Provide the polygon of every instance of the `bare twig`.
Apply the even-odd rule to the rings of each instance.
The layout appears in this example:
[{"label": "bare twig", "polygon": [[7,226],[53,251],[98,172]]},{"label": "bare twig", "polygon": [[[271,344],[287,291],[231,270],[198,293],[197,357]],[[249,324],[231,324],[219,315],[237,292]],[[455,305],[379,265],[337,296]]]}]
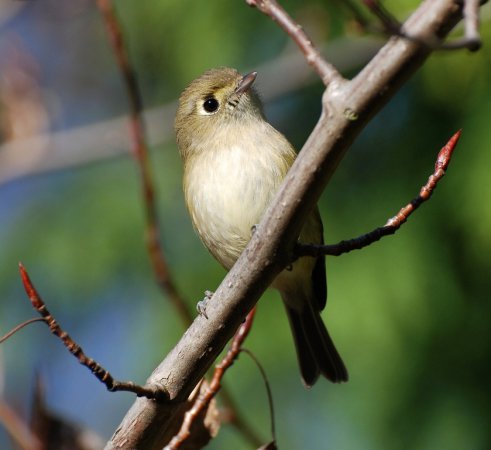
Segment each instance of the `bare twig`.
[{"label": "bare twig", "polygon": [[27,320],[24,322],[18,325],[11,330],[10,331],[0,338],[0,344],[7,340],[13,335],[20,330],[26,326],[32,323],[42,321],[46,322],[46,319],[41,317],[42,318],[34,318]]},{"label": "bare twig", "polygon": [[467,48],[472,51],[476,51],[480,48],[482,44],[481,39],[479,33],[479,18],[480,0],[465,0],[463,12],[464,17],[465,33],[465,37],[467,41]]},{"label": "bare twig", "polygon": [[371,12],[374,15],[379,19],[384,29],[384,32],[390,35],[402,35],[401,31],[402,25],[378,0],[363,0],[363,2]]},{"label": "bare twig", "polygon": [[429,178],[427,182],[421,189],[419,195],[399,211],[397,215],[389,219],[384,226],[356,238],[348,240],[344,240],[336,244],[328,245],[321,245],[298,243],[295,252],[295,257],[306,256],[315,256],[328,255],[337,256],[355,250],[361,249],[369,245],[385,236],[394,234],[407,220],[412,213],[424,202],[430,198],[437,184],[445,174],[455,147],[461,135],[461,129],[452,136],[444,147],[439,152],[435,166],[434,172]]},{"label": "bare twig", "polygon": [[178,291],[170,272],[162,247],[159,236],[159,221],[155,198],[155,192],[148,155],[144,126],[142,119],[142,102],[134,70],[130,64],[120,24],[116,16],[111,0],[97,0],[97,4],[102,14],[114,53],[121,72],[126,89],[130,105],[130,123],[132,139],[133,152],[138,165],[144,198],[146,221],[146,239],[147,247],[156,279],[159,286],[169,298],[186,326],[192,322],[193,316],[190,309]]},{"label": "bare twig", "polygon": [[249,355],[249,356],[254,362],[259,370],[265,386],[267,394],[268,399],[268,403],[270,415],[271,425],[271,431],[273,442],[276,442],[276,436],[275,419],[273,399],[271,387],[264,369],[257,357],[248,349],[242,347],[241,352]]},{"label": "bare twig", "polygon": [[128,391],[147,398],[162,401],[168,399],[164,389],[159,387],[155,384],[149,387],[139,386],[132,382],[123,382],[115,380],[110,373],[94,360],[86,356],[81,347],[71,338],[67,332],[63,330],[56,320],[51,314],[32,283],[26,270],[23,265],[19,262],[19,270],[25,290],[33,306],[41,316],[49,327],[52,333],[60,339],[71,354],[77,358],[79,362],[90,370],[96,377],[100,381],[106,386],[109,391]]},{"label": "bare twig", "polygon": [[482,44],[479,32],[479,14],[480,4],[485,3],[481,0],[464,0],[463,14],[464,20],[464,37],[456,40],[444,43],[442,48],[451,50],[455,49],[466,48],[471,51],[476,51],[480,49]]},{"label": "bare twig", "polygon": [[179,448],[190,435],[190,430],[193,422],[209,403],[214,396],[218,393],[221,388],[221,381],[227,369],[232,365],[239,355],[241,350],[242,345],[251,330],[255,313],[255,308],[251,310],[243,324],[238,329],[234,337],[230,348],[224,358],[215,368],[214,375],[208,387],[204,392],[200,393],[193,406],[186,414],[183,422],[179,431],[166,446],[164,450],[175,450]]},{"label": "bare twig", "polygon": [[288,34],[297,45],[303,53],[308,64],[312,66],[326,86],[332,82],[340,82],[344,80],[335,67],[324,59],[319,50],[315,47],[302,26],[295,22],[292,18],[281,6],[276,0],[246,0],[247,4],[258,9],[263,13],[267,15],[273,20],[278,23],[281,28]]},{"label": "bare twig", "polygon": [[383,6],[379,0],[363,0],[363,2],[368,8],[380,21],[386,34],[401,36],[411,40],[418,40],[423,43],[436,50],[452,50],[466,48],[471,51],[475,51],[479,50],[482,44],[479,32],[479,13],[480,5],[486,1],[480,0],[463,0],[464,37],[440,44],[430,39],[424,40],[408,35],[403,31],[401,23]]}]

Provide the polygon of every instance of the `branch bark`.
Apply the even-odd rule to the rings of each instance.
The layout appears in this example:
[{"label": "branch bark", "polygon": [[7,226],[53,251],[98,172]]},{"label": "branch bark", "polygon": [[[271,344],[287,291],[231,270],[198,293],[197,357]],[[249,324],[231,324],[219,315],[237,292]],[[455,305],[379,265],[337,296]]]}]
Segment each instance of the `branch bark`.
[{"label": "branch bark", "polygon": [[442,39],[461,18],[461,6],[452,0],[426,0],[404,24],[404,34],[418,39],[410,40],[393,36],[364,69],[351,81],[337,80],[329,84],[322,98],[323,113],[285,180],[278,194],[253,235],[249,244],[235,265],[222,282],[207,306],[208,319],[198,316],[179,342],[148,379],[148,384],[161,384],[170,395],[170,402],[160,403],[141,398],[137,399],[107,445],[105,449],[160,449],[173,437],[167,435],[168,425],[178,407],[188,396],[232,336],[242,321],[274,278],[292,258],[296,240],[304,218],[314,206],[347,149],[369,120],[393,95],[397,90],[423,63],[431,51],[423,42]]}]

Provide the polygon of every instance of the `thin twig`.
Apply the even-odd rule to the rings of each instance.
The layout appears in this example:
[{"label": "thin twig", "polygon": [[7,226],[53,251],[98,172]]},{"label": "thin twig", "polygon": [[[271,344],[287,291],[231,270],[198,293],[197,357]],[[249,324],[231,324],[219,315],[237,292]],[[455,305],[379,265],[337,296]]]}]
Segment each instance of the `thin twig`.
[{"label": "thin twig", "polygon": [[221,381],[227,369],[232,365],[239,355],[241,350],[241,346],[247,337],[252,327],[255,311],[254,307],[248,314],[244,323],[240,326],[235,335],[229,350],[221,362],[216,365],[213,377],[207,389],[200,393],[192,408],[186,413],[178,434],[174,436],[164,450],[176,450],[181,446],[190,435],[191,426],[193,422],[209,403],[213,397],[215,397],[221,387]]},{"label": "thin twig", "polygon": [[42,318],[34,318],[27,320],[24,322],[18,325],[11,330],[2,337],[0,339],[0,344],[7,340],[13,335],[20,330],[26,326],[32,323],[42,321],[46,322],[46,319],[41,317]]},{"label": "thin twig", "polygon": [[464,28],[464,36],[463,38],[448,42],[443,44],[442,48],[451,50],[455,49],[466,48],[470,51],[476,51],[480,49],[482,45],[482,43],[479,32],[479,14],[480,4],[484,2],[480,0],[465,0],[463,8]]},{"label": "thin twig", "polygon": [[161,401],[165,400],[169,397],[163,388],[155,386],[139,386],[132,382],[123,382],[115,380],[110,373],[94,360],[86,356],[81,347],[71,338],[67,332],[63,330],[56,320],[51,314],[32,283],[28,274],[22,263],[19,263],[19,270],[25,290],[33,306],[41,316],[49,327],[52,333],[60,339],[71,354],[77,358],[79,362],[90,370],[96,377],[100,381],[104,384],[109,391],[127,391],[135,393],[138,397],[144,397]]},{"label": "thin twig", "polygon": [[403,25],[377,0],[363,0],[363,2],[370,11],[374,15],[379,19],[383,27],[385,32],[390,35],[402,35],[401,29]]},{"label": "thin twig", "polygon": [[379,19],[382,29],[383,30],[378,29],[377,31],[388,37],[393,36],[398,36],[406,39],[412,42],[421,44],[433,50],[436,50],[442,48],[442,43],[434,37],[427,37],[424,39],[410,35],[403,30],[403,24],[387,9],[381,4],[379,0],[362,0],[365,5],[374,16]]},{"label": "thin twig", "polygon": [[259,370],[265,386],[267,394],[270,414],[271,426],[271,431],[272,437],[274,442],[276,442],[276,436],[275,419],[273,399],[271,387],[264,369],[257,357],[248,349],[242,347],[241,352],[248,354],[249,356],[254,362]]},{"label": "thin twig", "polygon": [[397,215],[389,219],[384,226],[356,238],[348,240],[344,240],[336,244],[328,245],[318,245],[298,243],[296,247],[295,254],[297,258],[301,256],[313,256],[328,255],[337,256],[355,250],[361,249],[379,240],[385,236],[394,234],[407,220],[412,213],[424,202],[430,198],[437,184],[444,175],[449,164],[454,149],[461,135],[461,129],[452,136],[444,147],[439,152],[435,166],[434,172],[429,178],[427,182],[421,189],[419,195],[399,211]]},{"label": "thin twig", "polygon": [[130,123],[133,152],[138,165],[144,198],[146,222],[146,242],[155,277],[159,286],[169,298],[178,312],[185,326],[189,325],[193,319],[193,315],[178,290],[171,276],[168,264],[163,251],[159,236],[159,219],[156,205],[154,185],[148,155],[144,126],[142,119],[142,101],[135,73],[130,63],[121,27],[112,4],[112,0],[97,0],[97,4],[102,14],[110,41],[124,81],[130,105]]},{"label": "thin twig", "polygon": [[[468,42],[467,48],[472,51],[478,50],[481,46],[481,39],[479,33],[479,20],[480,0],[465,0],[463,12],[464,17],[465,33],[465,37]],[[468,44],[473,43],[470,45]]]},{"label": "thin twig", "polygon": [[299,48],[304,55],[307,62],[318,74],[326,86],[334,81],[341,81],[344,79],[333,65],[326,61],[309,37],[300,24],[296,23],[293,19],[281,6],[276,0],[246,0],[248,5],[255,7],[274,21],[289,35]]},{"label": "thin twig", "polygon": [[426,42],[422,42],[420,38],[416,38],[408,35],[402,30],[402,24],[383,6],[379,0],[362,0],[367,7],[380,21],[384,29],[384,33],[404,37],[410,40],[424,43],[432,49],[445,50],[453,50],[465,48],[471,51],[475,51],[479,50],[482,44],[479,32],[479,9],[484,0],[463,0],[463,12],[465,35],[460,39],[456,39],[452,41],[441,43],[430,40]]}]

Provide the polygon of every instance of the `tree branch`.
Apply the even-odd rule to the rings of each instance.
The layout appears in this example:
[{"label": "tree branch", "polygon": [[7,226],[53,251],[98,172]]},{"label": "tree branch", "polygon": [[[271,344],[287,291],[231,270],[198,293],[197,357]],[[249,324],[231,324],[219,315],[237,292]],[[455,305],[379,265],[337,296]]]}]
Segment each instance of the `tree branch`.
[{"label": "tree branch", "polygon": [[447,43],[442,48],[451,50],[461,48],[466,48],[471,51],[476,51],[480,49],[482,44],[479,32],[479,13],[480,5],[486,2],[488,0],[464,0],[463,14],[464,18],[464,37]]},{"label": "tree branch", "polygon": [[383,227],[379,227],[372,231],[356,238],[348,240],[344,240],[336,244],[326,245],[308,244],[297,242],[295,252],[295,259],[304,256],[310,256],[317,257],[323,255],[328,255],[337,256],[355,250],[361,249],[379,240],[383,237],[394,234],[407,220],[412,213],[424,202],[430,198],[439,181],[445,174],[451,158],[454,149],[461,135],[461,129],[454,134],[443,148],[439,152],[435,166],[434,172],[429,178],[427,182],[421,189],[419,195],[415,198],[399,211],[397,215],[389,219]]},{"label": "tree branch", "polygon": [[50,329],[51,332],[61,340],[67,349],[81,364],[89,369],[100,382],[104,384],[109,391],[127,391],[135,393],[138,396],[144,396],[150,399],[157,399],[164,400],[166,397],[166,391],[156,386],[139,386],[132,382],[122,382],[114,379],[110,373],[94,360],[86,355],[83,350],[58,323],[56,319],[52,316],[44,302],[34,286],[26,270],[23,265],[19,262],[19,269],[22,281],[26,292],[34,308],[36,309]]},{"label": "tree branch", "polygon": [[[323,112],[318,122],[284,181],[274,201],[264,216],[243,253],[220,285],[207,307],[208,319],[198,316],[179,342],[147,380],[149,384],[164,385],[170,396],[171,401],[159,404],[142,398],[137,399],[107,445],[105,449],[136,448],[140,450],[161,448],[173,436],[167,436],[168,426],[179,404],[184,402],[263,292],[292,257],[296,240],[304,219],[313,208],[348,147],[374,114],[392,97],[397,90],[423,63],[430,53],[428,46],[399,37],[392,37],[373,59],[352,81],[330,83],[323,96]],[[461,7],[452,0],[426,0],[404,24],[404,31],[423,40],[428,37],[443,38],[461,17]]]},{"label": "tree branch", "polygon": [[[488,1],[486,0],[461,0],[460,3],[463,3],[464,37],[448,42],[442,43],[432,40],[428,40],[424,43],[435,50],[453,50],[466,48],[470,51],[475,51],[479,50],[482,44],[479,32],[479,14],[480,6]],[[404,33],[401,23],[383,6],[379,0],[362,0],[367,7],[380,21],[386,34],[404,37],[410,40],[414,39],[411,35]]]},{"label": "tree branch", "polygon": [[304,56],[307,62],[317,73],[326,86],[331,82],[342,80],[342,77],[335,67],[324,59],[319,51],[313,44],[301,25],[295,22],[291,17],[279,4],[276,0],[246,0],[247,4],[257,8],[263,13],[267,15],[281,27],[292,39],[297,45]]}]

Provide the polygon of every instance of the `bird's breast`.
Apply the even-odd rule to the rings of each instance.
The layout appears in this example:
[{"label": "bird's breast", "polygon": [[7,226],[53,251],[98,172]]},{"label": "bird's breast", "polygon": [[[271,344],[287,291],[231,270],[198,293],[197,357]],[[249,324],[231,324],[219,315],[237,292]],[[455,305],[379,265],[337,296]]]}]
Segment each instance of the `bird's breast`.
[{"label": "bird's breast", "polygon": [[194,156],[185,167],[184,182],[185,198],[195,228],[206,247],[224,267],[230,268],[238,257],[251,237],[252,227],[258,223],[277,190],[291,163],[284,155],[273,148],[259,148],[252,142],[245,142],[212,150],[204,151]]}]

